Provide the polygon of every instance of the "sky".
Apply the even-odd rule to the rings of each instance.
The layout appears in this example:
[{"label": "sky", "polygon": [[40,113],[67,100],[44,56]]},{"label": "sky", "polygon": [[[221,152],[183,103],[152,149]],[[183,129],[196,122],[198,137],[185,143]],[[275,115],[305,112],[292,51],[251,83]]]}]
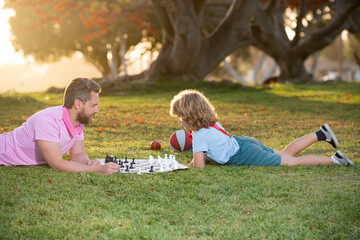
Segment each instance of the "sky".
[{"label": "sky", "polygon": [[16,13],[9,9],[3,10],[4,0],[0,0],[0,81],[0,93],[11,91],[22,92],[33,92],[44,91],[52,86],[61,88],[66,86],[67,83],[74,78],[79,77],[101,77],[101,74],[91,65],[85,62],[80,54],[76,54],[70,58],[65,58],[58,62],[50,64],[38,64],[30,59],[25,59],[22,54],[18,52],[16,53],[10,41],[10,26],[8,23],[8,18]]}]

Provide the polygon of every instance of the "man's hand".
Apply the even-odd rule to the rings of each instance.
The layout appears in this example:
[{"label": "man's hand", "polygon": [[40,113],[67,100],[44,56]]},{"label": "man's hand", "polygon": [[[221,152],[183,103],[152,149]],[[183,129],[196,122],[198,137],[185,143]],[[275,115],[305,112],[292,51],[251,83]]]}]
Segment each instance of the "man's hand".
[{"label": "man's hand", "polygon": [[102,165],[100,161],[98,160],[91,160],[93,161],[89,161],[88,164],[89,165]]},{"label": "man's hand", "polygon": [[118,173],[119,169],[120,169],[120,165],[117,164],[112,162],[110,162],[106,163],[107,164],[101,166],[101,173],[109,175],[109,174]]},{"label": "man's hand", "polygon": [[[36,141],[38,145],[41,153],[44,158],[50,167],[60,170],[68,172],[95,172],[99,173],[108,174],[117,173],[120,167],[120,166],[114,163],[108,163],[103,165],[98,161],[89,161],[91,160],[81,161],[67,161],[62,159],[61,149],[59,143],[39,140]],[[75,156],[81,156],[82,154],[77,153]],[[79,160],[80,157],[76,159]],[[81,158],[82,159],[86,159],[87,158]]]}]

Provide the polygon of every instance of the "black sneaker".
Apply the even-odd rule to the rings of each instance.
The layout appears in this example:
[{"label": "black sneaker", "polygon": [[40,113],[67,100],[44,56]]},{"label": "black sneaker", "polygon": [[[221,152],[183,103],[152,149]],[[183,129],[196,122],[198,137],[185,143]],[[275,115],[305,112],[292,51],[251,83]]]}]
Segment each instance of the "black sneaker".
[{"label": "black sneaker", "polygon": [[325,134],[326,138],[326,140],[325,141],[330,143],[334,148],[338,148],[339,144],[337,139],[335,135],[329,125],[325,123],[324,125],[320,127],[320,130]]},{"label": "black sneaker", "polygon": [[334,158],[338,161],[343,165],[347,166],[348,165],[354,165],[354,163],[343,153],[339,150],[338,150],[334,156]]}]

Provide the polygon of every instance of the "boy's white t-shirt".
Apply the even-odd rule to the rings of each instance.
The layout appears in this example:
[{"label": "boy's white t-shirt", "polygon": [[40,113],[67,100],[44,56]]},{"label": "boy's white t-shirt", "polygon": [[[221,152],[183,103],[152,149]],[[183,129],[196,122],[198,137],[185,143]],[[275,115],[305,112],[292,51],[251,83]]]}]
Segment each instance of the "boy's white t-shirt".
[{"label": "boy's white t-shirt", "polygon": [[[205,153],[206,157],[215,162],[221,164],[227,163],[231,156],[232,156],[239,150],[239,146],[237,141],[232,137],[231,138],[227,135],[213,127],[203,128],[192,134],[192,138],[193,140],[192,145],[193,149],[193,153],[201,152]],[[220,123],[216,123],[219,127],[225,130]]]}]

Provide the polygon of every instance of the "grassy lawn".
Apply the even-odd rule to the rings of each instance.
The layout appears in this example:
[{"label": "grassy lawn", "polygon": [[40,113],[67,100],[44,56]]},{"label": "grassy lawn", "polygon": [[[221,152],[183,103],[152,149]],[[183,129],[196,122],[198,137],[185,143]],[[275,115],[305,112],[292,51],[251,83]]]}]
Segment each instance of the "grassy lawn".
[{"label": "grassy lawn", "polygon": [[[148,175],[116,174],[108,176],[92,173],[64,173],[44,166],[28,167],[0,167],[0,239],[223,239],[360,239],[360,116],[360,84],[338,83],[315,85],[276,85],[271,88],[246,90],[236,86],[201,84],[189,85],[185,88],[195,88],[205,93],[217,109],[220,121],[230,134],[253,137],[279,151],[295,138],[317,130],[325,122],[331,125],[340,143],[340,149],[356,163],[355,167],[324,166],[314,167],[242,167],[210,165],[204,170],[193,169]],[[156,156],[172,152],[167,141],[172,133],[181,128],[176,119],[169,116],[169,104],[173,96],[180,90],[184,89],[184,85],[173,84],[149,87],[129,87],[103,92],[100,99],[100,112],[95,118],[93,124],[85,127],[87,152],[90,158],[104,158],[106,153],[124,157],[147,158],[150,154]],[[13,130],[34,113],[46,107],[62,104],[62,94],[35,93],[29,94],[12,94],[0,94],[0,134]],[[310,147],[303,153],[330,156],[336,152],[329,144],[322,142]],[[177,161],[185,164],[191,161],[192,152],[175,153]],[[150,141],[159,140],[162,145],[161,151],[150,151]]]}]

